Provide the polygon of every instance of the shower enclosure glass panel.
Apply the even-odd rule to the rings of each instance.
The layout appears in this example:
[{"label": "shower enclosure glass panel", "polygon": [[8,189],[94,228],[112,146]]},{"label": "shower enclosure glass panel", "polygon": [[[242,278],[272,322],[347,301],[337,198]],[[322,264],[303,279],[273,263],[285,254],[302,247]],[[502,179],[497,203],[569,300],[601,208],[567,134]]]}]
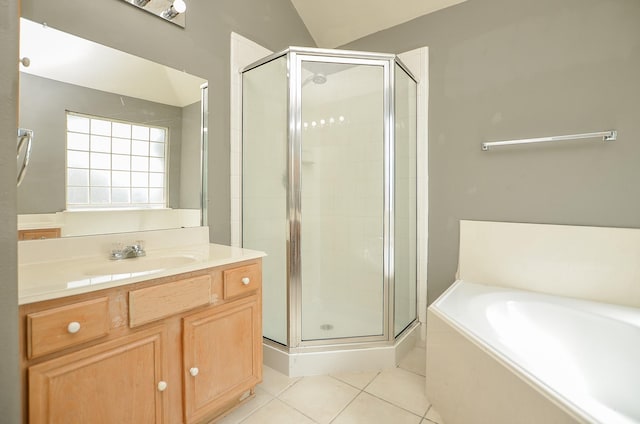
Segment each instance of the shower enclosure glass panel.
[{"label": "shower enclosure glass panel", "polygon": [[393,55],[374,53],[292,47],[247,66],[243,71],[242,238],[244,247],[268,252],[263,262],[263,335],[290,353],[318,352],[328,345],[384,346],[416,321],[416,83]]},{"label": "shower enclosure glass panel", "polygon": [[287,131],[288,127],[287,68],[287,57],[280,57],[261,66],[259,72],[243,72],[243,146],[242,150],[243,162],[242,168],[243,178],[242,216],[243,222],[243,245],[269,253],[268,260],[263,260],[263,315],[263,336],[282,344],[287,344],[287,221]]},{"label": "shower enclosure glass panel", "polygon": [[394,263],[395,267],[394,296],[394,336],[398,335],[415,320],[417,313],[417,189],[416,159],[417,112],[417,91],[416,82],[396,63],[395,70],[395,187]]},{"label": "shower enclosure glass panel", "polygon": [[382,336],[384,332],[384,215],[385,207],[384,66],[302,60],[301,65],[301,184],[301,335],[302,341],[371,336]]}]

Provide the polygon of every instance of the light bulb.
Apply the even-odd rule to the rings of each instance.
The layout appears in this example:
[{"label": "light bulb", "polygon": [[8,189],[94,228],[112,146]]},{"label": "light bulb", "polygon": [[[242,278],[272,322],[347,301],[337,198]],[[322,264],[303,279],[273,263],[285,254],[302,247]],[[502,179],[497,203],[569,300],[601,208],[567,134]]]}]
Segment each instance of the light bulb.
[{"label": "light bulb", "polygon": [[186,10],[186,3],[182,0],[175,0],[173,3],[173,8],[179,13],[184,13]]},{"label": "light bulb", "polygon": [[171,6],[166,10],[162,12],[162,17],[166,19],[171,20],[180,14],[186,12],[186,3],[182,0],[175,0]]}]

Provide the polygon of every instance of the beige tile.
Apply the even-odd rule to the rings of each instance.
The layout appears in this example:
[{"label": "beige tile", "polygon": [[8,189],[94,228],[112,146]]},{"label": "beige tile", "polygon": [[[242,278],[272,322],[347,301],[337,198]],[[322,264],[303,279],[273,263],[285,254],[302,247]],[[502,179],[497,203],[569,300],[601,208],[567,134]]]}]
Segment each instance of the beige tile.
[{"label": "beige tile", "polygon": [[444,424],[443,420],[435,409],[431,406],[426,415],[425,418],[427,421],[428,419],[427,424],[435,423],[438,424]]},{"label": "beige tile", "polygon": [[322,424],[329,423],[332,419],[338,415],[340,411],[356,397],[359,391],[353,387],[334,378],[327,376],[315,376],[304,378],[288,389],[279,396],[280,400],[295,408],[314,420]]},{"label": "beige tile", "polygon": [[263,382],[259,385],[257,387],[274,396],[277,396],[301,378],[291,378],[267,366],[263,366]]},{"label": "beige tile", "polygon": [[426,375],[426,349],[422,348],[416,347],[408,353],[404,359],[400,362],[399,366],[404,369],[415,373],[424,376]]},{"label": "beige tile", "polygon": [[373,424],[419,424],[422,419],[418,416],[371,395],[363,391],[331,424],[358,424],[362,423]]},{"label": "beige tile", "polygon": [[282,402],[276,398],[255,412],[242,422],[242,424],[315,424],[314,421],[305,416],[298,411]]},{"label": "beige tile", "polygon": [[414,413],[423,417],[430,405],[426,397],[425,390],[425,378],[401,368],[382,371],[365,390],[365,391]]},{"label": "beige tile", "polygon": [[332,377],[336,378],[359,389],[365,388],[379,373],[377,370],[372,372],[343,373],[337,374],[333,374]]},{"label": "beige tile", "polygon": [[255,396],[229,414],[214,423],[218,424],[237,424],[270,401],[274,399],[274,396],[263,390],[257,387],[255,391]]}]

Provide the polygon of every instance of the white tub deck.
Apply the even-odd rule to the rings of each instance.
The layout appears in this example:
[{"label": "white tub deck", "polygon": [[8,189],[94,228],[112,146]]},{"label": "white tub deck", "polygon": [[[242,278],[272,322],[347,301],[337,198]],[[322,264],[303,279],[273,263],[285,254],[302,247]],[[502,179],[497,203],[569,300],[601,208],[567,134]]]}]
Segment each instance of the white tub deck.
[{"label": "white tub deck", "polygon": [[[480,354],[488,355],[548,399],[577,422],[612,424],[627,424],[640,423],[640,362],[640,313],[639,309],[472,283],[458,280],[430,309],[433,315],[452,327],[480,349]],[[492,376],[485,376],[487,387],[491,384]],[[519,404],[526,407],[526,399],[520,399]]]},{"label": "white tub deck", "polygon": [[454,285],[429,307],[427,314],[427,395],[447,424],[489,423],[494,424],[534,424],[587,423],[620,424],[640,423],[640,264],[640,229],[478,221],[460,221],[459,263],[455,279],[463,281]]}]

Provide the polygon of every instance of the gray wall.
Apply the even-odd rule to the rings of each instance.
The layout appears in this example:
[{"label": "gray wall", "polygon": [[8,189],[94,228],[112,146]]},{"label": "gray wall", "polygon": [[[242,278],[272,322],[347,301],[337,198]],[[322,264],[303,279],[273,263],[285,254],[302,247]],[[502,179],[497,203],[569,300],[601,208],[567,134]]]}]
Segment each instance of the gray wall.
[{"label": "gray wall", "polygon": [[[66,110],[70,111],[118,120],[160,126],[169,128],[169,207],[181,208],[180,199],[180,174],[183,129],[182,108],[106,92],[61,82],[20,72],[20,126],[34,131],[34,138],[30,163],[23,181],[18,189],[18,213],[25,214],[58,212],[66,209],[65,195],[66,145]],[[190,140],[198,150],[200,143],[197,127],[195,137]],[[196,176],[195,181],[200,182]]]},{"label": "gray wall", "polygon": [[293,45],[314,46],[313,41],[289,0],[236,0],[192,1],[188,3],[185,30],[148,13],[136,9],[122,1],[108,0],[67,0],[60,2],[41,0],[22,0],[22,16],[37,22],[45,22],[50,26],[100,43],[204,78],[209,81],[209,133],[208,218],[212,242],[230,243],[230,163],[229,126],[230,32],[234,31],[274,51]]},{"label": "gray wall", "polygon": [[16,163],[15,158],[17,118],[18,80],[17,58],[18,54],[18,3],[14,0],[0,0],[0,53],[3,57],[0,61],[0,341],[0,419],[3,423],[12,424],[20,422],[20,394],[18,348],[17,285],[17,241],[16,198]]},{"label": "gray wall", "polygon": [[[180,204],[182,208],[197,209],[201,208],[201,175],[200,171],[201,155],[200,143],[184,143],[182,147],[180,162],[180,180],[178,190],[180,194]],[[201,136],[200,130],[201,118],[201,102],[197,102],[182,109],[182,140],[200,140]]]},{"label": "gray wall", "polygon": [[[457,263],[459,219],[467,219],[621,227],[640,227],[640,29],[640,0],[469,0],[464,3],[414,20],[351,43],[344,47],[398,53],[426,45],[430,48],[429,149],[429,225],[428,298],[430,303],[453,282]],[[618,129],[618,140],[609,144],[594,141],[512,147],[483,153],[479,145],[483,141],[600,131]]]}]

